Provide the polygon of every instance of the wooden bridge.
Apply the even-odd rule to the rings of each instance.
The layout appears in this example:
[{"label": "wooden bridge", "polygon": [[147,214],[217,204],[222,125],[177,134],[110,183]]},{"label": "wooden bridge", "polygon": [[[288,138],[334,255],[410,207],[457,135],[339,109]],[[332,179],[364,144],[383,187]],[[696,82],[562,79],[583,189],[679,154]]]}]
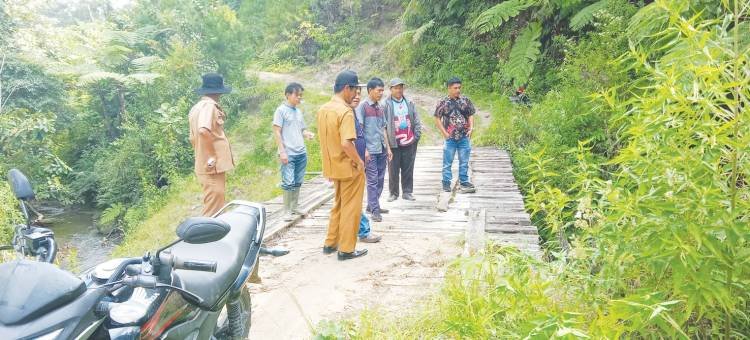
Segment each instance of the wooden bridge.
[{"label": "wooden bridge", "polygon": [[371,222],[372,232],[384,236],[378,244],[358,244],[357,249],[368,248],[368,256],[348,261],[338,261],[335,255],[325,255],[321,252],[334,190],[320,176],[307,182],[302,186],[301,207],[307,214],[290,223],[282,220],[281,197],[266,202],[269,209],[269,224],[265,238],[268,245],[282,245],[292,252],[288,255],[276,258],[264,257],[260,263],[261,284],[251,285],[253,304],[251,338],[297,339],[309,338],[325,319],[357,318],[358,312],[369,308],[399,316],[416,307],[416,303],[436,290],[443,283],[448,263],[462,254],[480,249],[486,239],[517,247],[533,256],[539,256],[538,234],[525,211],[522,197],[512,175],[512,168],[508,153],[495,148],[473,148],[470,165],[470,176],[477,189],[474,194],[443,193],[441,182],[442,148],[438,146],[420,146],[416,158],[414,182],[415,201],[398,200],[387,203],[387,188],[381,198],[381,205],[390,210],[380,222]]},{"label": "wooden bridge", "polygon": [[[539,256],[538,230],[532,224],[524,208],[523,198],[514,180],[509,154],[505,151],[490,147],[473,147],[470,162],[470,178],[477,189],[477,193],[467,194],[458,193],[456,184],[452,193],[443,195],[441,183],[442,148],[438,146],[419,146],[414,173],[414,193],[416,201],[397,200],[393,202],[387,202],[388,192],[388,176],[381,200],[381,206],[391,211],[384,215],[383,222],[371,222],[373,232],[380,234],[396,233],[401,234],[431,233],[449,235],[465,235],[471,227],[483,229],[488,239],[503,244],[512,245],[534,256]],[[270,223],[266,233],[266,239],[273,239],[289,227],[307,229],[311,233],[320,234],[325,232],[332,203],[333,189],[324,179],[318,177],[306,183],[302,189],[300,205],[307,215],[291,222],[282,221],[281,196],[267,202]],[[456,158],[453,171],[455,183],[458,172]],[[472,210],[479,218],[471,218]],[[481,225],[470,227],[469,223]]]}]

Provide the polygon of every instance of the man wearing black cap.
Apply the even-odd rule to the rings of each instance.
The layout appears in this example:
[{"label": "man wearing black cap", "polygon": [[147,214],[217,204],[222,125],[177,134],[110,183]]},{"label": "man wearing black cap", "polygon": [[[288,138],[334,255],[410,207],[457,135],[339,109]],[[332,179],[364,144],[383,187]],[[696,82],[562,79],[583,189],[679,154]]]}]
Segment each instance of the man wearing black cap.
[{"label": "man wearing black cap", "polygon": [[324,254],[330,254],[338,250],[338,260],[346,260],[356,258],[366,254],[367,250],[355,250],[361,214],[365,179],[364,172],[365,164],[358,154],[354,142],[356,138],[355,123],[353,111],[350,106],[359,89],[357,75],[352,71],[343,71],[336,78],[334,89],[335,94],[330,101],[322,106],[318,112],[317,119],[322,160],[323,176],[333,181],[335,189],[334,204],[331,210],[327,235],[323,249]]},{"label": "man wearing black cap", "polygon": [[194,149],[195,155],[194,170],[204,192],[202,216],[212,216],[225,205],[225,186],[226,180],[225,173],[235,167],[229,142],[224,131],[224,124],[227,116],[218,103],[221,95],[231,92],[231,87],[224,85],[222,76],[214,73],[203,74],[203,87],[196,89],[196,93],[202,96],[198,103],[193,106],[189,114],[189,120],[190,130],[189,139]]}]

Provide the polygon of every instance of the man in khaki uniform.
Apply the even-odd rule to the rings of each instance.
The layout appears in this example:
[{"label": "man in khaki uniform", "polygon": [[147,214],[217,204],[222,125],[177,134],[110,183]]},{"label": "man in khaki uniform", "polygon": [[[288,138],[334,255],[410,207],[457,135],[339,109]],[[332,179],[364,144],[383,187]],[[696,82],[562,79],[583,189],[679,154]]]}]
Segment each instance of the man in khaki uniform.
[{"label": "man in khaki uniform", "polygon": [[203,216],[212,216],[225,205],[225,186],[226,180],[225,173],[235,167],[229,142],[224,131],[224,124],[227,116],[218,104],[221,94],[231,93],[231,87],[224,85],[222,76],[214,73],[209,73],[202,76],[203,80],[203,86],[195,91],[202,96],[200,101],[193,106],[189,114],[190,133],[189,138],[195,152],[195,159],[194,170],[203,190],[204,196],[203,201],[204,205],[202,213]]},{"label": "man in khaki uniform", "polygon": [[331,100],[320,108],[317,115],[317,119],[322,160],[323,176],[333,181],[335,189],[334,205],[330,213],[330,218],[327,235],[323,249],[324,254],[330,254],[338,250],[338,260],[346,260],[356,258],[367,254],[367,249],[355,250],[361,214],[365,180],[364,171],[364,161],[359,157],[354,142],[356,135],[353,109],[349,106],[359,91],[357,74],[352,71],[343,71],[337,76],[334,87],[335,94]]}]

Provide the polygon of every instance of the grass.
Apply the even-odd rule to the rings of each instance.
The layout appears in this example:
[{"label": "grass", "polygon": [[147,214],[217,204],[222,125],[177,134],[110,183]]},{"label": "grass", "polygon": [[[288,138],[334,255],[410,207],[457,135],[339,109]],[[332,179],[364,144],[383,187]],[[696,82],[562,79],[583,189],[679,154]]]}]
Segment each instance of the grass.
[{"label": "grass", "polygon": [[[279,167],[272,133],[271,120],[276,107],[284,100],[283,91],[285,84],[279,83],[263,83],[258,90],[263,94],[254,109],[244,113],[239,117],[229,117],[238,121],[231,126],[227,133],[235,154],[236,168],[228,174],[227,193],[227,200],[240,199],[261,202],[282,194],[279,185]],[[189,174],[175,180],[165,192],[154,193],[147,202],[143,217],[143,222],[129,228],[122,243],[114,250],[113,256],[137,256],[174,240],[174,231],[179,223],[187,217],[199,215],[202,207],[202,195],[201,188],[194,175]],[[316,132],[315,115],[318,107],[331,98],[313,89],[305,92],[304,101],[301,107],[305,113],[305,119],[311,131]],[[321,171],[319,146],[316,138],[307,142],[308,158],[308,171]]]}]

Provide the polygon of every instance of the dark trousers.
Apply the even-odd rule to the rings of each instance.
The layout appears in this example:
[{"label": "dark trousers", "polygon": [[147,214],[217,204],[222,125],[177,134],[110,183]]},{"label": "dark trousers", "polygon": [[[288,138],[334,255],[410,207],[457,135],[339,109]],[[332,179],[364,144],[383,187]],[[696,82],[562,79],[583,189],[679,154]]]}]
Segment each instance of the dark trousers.
[{"label": "dark trousers", "polygon": [[409,194],[413,193],[413,176],[415,159],[417,151],[417,143],[416,141],[410,145],[391,149],[393,154],[393,158],[389,165],[389,190],[391,195],[398,197],[399,195],[399,177],[402,190],[404,194]]},{"label": "dark trousers", "polygon": [[367,207],[369,211],[375,213],[375,212],[379,213],[380,211],[379,199],[382,193],[384,185],[384,180],[387,163],[387,153],[385,150],[379,154],[370,154],[370,159],[367,163],[366,168],[367,198],[368,203]]}]

